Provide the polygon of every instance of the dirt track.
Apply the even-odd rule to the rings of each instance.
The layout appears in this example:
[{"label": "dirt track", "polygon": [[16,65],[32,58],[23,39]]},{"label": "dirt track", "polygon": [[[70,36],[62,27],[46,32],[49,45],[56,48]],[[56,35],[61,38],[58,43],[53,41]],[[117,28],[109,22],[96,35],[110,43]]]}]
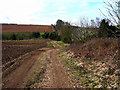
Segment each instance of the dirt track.
[{"label": "dirt track", "polygon": [[72,86],[70,82],[66,72],[58,56],[57,55],[57,54],[59,50],[60,49],[55,49],[47,51],[46,56],[49,61],[49,65],[48,63],[47,68],[45,74],[45,78],[44,78],[42,83],[40,83],[39,89],[40,87],[47,88],[72,88]]},{"label": "dirt track", "polygon": [[4,87],[11,88],[15,88],[19,87],[19,84],[20,86],[23,82],[23,79],[27,76],[30,70],[36,61],[39,56],[39,55],[41,52],[42,51],[38,50],[32,53],[28,56],[24,57],[25,59],[25,60],[21,66],[19,67],[14,71],[8,75],[6,76],[8,77],[3,78],[3,82],[4,84],[3,89]]},{"label": "dirt track", "polygon": [[57,54],[59,50],[60,49],[56,49],[52,48],[54,49],[38,50],[34,52],[28,56],[26,57],[28,58],[24,57],[25,59],[25,60],[20,67],[16,68],[16,70],[15,70],[11,73],[7,77],[3,78],[3,84],[4,82],[3,88],[24,88],[22,87],[21,87],[24,82],[24,80],[28,75],[29,77],[30,69],[31,71],[34,65],[35,67],[35,62],[39,60],[41,59],[39,58],[46,57],[45,60],[49,61],[49,63],[47,63],[46,71],[45,71],[43,79],[42,77],[42,82],[39,82],[39,86],[36,87],[41,88],[68,88],[72,87],[71,83],[70,82],[66,72],[61,62],[61,61],[57,55]]}]

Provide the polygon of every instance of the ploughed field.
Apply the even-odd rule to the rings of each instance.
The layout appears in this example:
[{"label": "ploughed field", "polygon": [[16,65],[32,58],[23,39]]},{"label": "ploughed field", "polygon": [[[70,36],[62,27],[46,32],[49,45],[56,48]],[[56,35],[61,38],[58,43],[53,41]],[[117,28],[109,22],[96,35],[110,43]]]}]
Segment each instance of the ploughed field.
[{"label": "ploughed field", "polygon": [[54,28],[53,30],[52,26],[48,25],[24,25],[10,24],[2,24],[2,33],[15,32],[54,32]]},{"label": "ploughed field", "polygon": [[20,57],[20,56],[32,51],[37,50],[35,49],[41,48],[47,46],[47,43],[44,41],[2,41],[2,64],[4,64],[10,61],[11,61],[16,58]]}]

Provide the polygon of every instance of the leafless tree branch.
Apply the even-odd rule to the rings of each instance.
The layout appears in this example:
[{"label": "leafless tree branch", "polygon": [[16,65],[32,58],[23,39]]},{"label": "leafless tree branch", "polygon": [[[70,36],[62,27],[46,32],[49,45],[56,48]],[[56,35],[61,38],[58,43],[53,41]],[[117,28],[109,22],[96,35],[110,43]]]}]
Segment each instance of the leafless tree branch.
[{"label": "leafless tree branch", "polygon": [[117,24],[118,26],[119,22],[118,22],[120,19],[118,8],[118,1],[116,0],[110,0],[108,1],[103,1],[106,6],[107,6],[106,9],[107,15],[103,13],[103,11],[99,9],[103,16],[111,21],[112,24]]}]

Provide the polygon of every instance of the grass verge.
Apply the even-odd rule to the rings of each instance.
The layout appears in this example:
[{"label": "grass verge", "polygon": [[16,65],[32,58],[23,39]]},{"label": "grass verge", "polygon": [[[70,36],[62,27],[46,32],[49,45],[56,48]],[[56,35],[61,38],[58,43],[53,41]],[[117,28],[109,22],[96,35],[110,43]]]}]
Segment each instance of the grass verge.
[{"label": "grass verge", "polygon": [[39,82],[42,82],[42,78],[46,70],[46,60],[45,62],[44,57],[40,58],[39,59],[35,64],[31,70],[29,75],[28,76],[24,81],[25,82],[22,87],[27,88],[38,88],[39,84]]},{"label": "grass verge", "polygon": [[[109,72],[105,71],[107,72],[103,72],[106,70],[103,70],[108,68],[106,66],[105,68],[101,65],[105,65],[105,63],[97,62],[99,61],[94,61],[93,59],[93,62],[91,57],[91,59],[87,58],[85,58],[82,60],[77,59],[72,57],[72,55],[67,53],[63,51],[59,52],[59,55],[62,59],[65,66],[66,67],[72,82],[74,86],[74,87],[81,88],[103,88],[103,89],[107,88],[111,88],[118,87],[118,84],[116,78],[117,80],[117,76],[116,76],[111,72],[114,71],[110,69],[109,71],[108,69]],[[110,77],[114,77],[114,79],[112,78]],[[108,73],[110,72],[110,74]]]}]

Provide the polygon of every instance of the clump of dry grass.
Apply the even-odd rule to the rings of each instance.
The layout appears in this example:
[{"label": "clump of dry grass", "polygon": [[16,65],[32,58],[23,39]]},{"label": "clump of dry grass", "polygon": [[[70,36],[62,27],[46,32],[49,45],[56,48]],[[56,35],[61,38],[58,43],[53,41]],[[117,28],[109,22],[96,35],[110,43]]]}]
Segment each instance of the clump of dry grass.
[{"label": "clump of dry grass", "polygon": [[[120,50],[119,46],[120,44],[118,39],[108,38],[110,39],[105,38],[107,39],[93,39],[83,44],[76,44],[78,43],[71,45],[71,46],[67,52],[67,54],[69,54],[72,56],[69,56],[76,59],[72,62],[76,63],[76,65],[82,64],[84,66],[84,70],[89,72],[84,74],[85,77],[83,77],[84,79],[87,75],[92,82],[87,82],[87,86],[86,87],[105,88],[118,88],[120,84],[120,79],[119,81],[120,73],[120,66],[119,68],[120,61],[119,54]],[[82,72],[78,70],[79,69],[77,65],[77,69],[77,72]],[[85,83],[86,81],[86,80],[90,81],[87,79],[85,79],[85,81],[81,83]],[[96,85],[92,84],[95,83],[96,83]],[[81,79],[81,74],[80,77]],[[79,85],[78,86],[79,88]]]}]

